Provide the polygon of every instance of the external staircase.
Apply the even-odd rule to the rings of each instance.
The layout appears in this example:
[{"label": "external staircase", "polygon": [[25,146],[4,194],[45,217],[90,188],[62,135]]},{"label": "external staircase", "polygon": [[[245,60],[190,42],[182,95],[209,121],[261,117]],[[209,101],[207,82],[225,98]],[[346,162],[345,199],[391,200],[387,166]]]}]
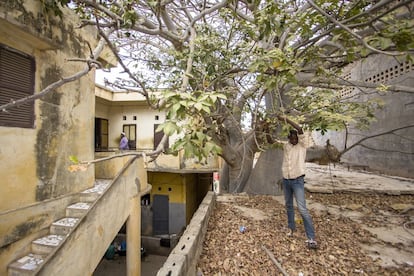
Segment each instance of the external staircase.
[{"label": "external staircase", "polygon": [[67,239],[84,218],[92,206],[108,188],[112,180],[107,180],[101,179],[95,181],[94,187],[81,192],[79,196],[79,202],[70,205],[66,207],[66,216],[54,222],[50,225],[49,232],[47,235],[32,241],[30,252],[8,265],[8,276],[16,276],[37,275],[48,262],[59,248]]}]

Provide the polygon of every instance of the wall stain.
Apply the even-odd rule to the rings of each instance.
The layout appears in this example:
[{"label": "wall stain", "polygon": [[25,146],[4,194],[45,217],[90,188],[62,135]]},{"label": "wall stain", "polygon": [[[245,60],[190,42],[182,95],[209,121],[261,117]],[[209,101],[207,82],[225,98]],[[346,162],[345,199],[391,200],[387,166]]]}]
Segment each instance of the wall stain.
[{"label": "wall stain", "polygon": [[42,226],[45,222],[48,216],[46,215],[41,215],[41,216],[29,219],[25,222],[19,225],[16,225],[14,229],[8,235],[3,238],[1,242],[2,246],[0,250],[13,243],[20,239],[24,238],[25,236],[29,235]]},{"label": "wall stain", "polygon": [[[52,198],[56,183],[55,174],[57,165],[57,161],[59,142],[60,118],[60,108],[61,94],[56,91],[53,91],[45,96],[40,103],[40,115],[42,118],[42,123],[37,134],[36,152],[37,166],[37,174],[40,180],[39,181],[36,192],[36,200],[40,201]],[[61,76],[61,70],[55,65],[45,70],[45,74],[41,82],[45,87],[50,84],[58,80]]]}]

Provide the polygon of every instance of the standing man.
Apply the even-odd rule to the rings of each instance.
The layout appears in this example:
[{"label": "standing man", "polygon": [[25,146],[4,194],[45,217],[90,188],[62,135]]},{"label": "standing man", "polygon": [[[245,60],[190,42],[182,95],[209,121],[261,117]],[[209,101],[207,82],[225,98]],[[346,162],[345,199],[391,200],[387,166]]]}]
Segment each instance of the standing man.
[{"label": "standing man", "polygon": [[306,205],[304,185],[305,167],[306,149],[311,146],[311,138],[304,135],[303,130],[299,125],[287,118],[278,115],[279,120],[289,123],[294,129],[290,130],[288,137],[288,143],[284,144],[283,161],[282,166],[283,186],[285,201],[285,205],[287,213],[289,231],[288,235],[291,237],[296,229],[295,220],[295,214],[294,210],[293,197],[295,197],[297,206],[303,220],[306,235],[308,239],[306,242],[309,248],[316,249],[318,244],[315,240],[315,232],[312,219],[307,209]]},{"label": "standing man", "polygon": [[128,150],[129,148],[128,144],[128,140],[124,132],[121,132],[121,138],[119,146],[120,151],[121,150]]}]

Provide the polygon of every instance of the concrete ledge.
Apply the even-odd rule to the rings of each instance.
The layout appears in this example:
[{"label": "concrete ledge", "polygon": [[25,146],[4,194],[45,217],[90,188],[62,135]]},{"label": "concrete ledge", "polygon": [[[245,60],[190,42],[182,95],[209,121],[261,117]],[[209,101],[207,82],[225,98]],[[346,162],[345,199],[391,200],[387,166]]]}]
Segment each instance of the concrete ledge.
[{"label": "concrete ledge", "polygon": [[189,224],[177,244],[174,248],[164,264],[158,272],[156,276],[180,276],[195,275],[197,262],[202,250],[202,246],[207,228],[208,221],[211,213],[214,208],[216,196],[210,190],[205,197],[197,210],[194,214]]},{"label": "concrete ledge", "polygon": [[175,254],[171,253],[164,264],[158,272],[157,275],[170,276],[188,275],[186,272],[187,262],[186,257],[185,255]]}]

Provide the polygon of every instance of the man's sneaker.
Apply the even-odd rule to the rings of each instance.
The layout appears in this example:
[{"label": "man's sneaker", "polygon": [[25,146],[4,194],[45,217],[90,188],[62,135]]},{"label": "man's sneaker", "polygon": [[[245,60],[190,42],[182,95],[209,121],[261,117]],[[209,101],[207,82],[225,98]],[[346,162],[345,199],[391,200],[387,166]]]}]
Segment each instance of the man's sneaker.
[{"label": "man's sneaker", "polygon": [[318,247],[318,245],[316,241],[312,239],[308,239],[310,240],[306,240],[306,242],[308,246],[308,248],[313,249],[317,249]]}]

